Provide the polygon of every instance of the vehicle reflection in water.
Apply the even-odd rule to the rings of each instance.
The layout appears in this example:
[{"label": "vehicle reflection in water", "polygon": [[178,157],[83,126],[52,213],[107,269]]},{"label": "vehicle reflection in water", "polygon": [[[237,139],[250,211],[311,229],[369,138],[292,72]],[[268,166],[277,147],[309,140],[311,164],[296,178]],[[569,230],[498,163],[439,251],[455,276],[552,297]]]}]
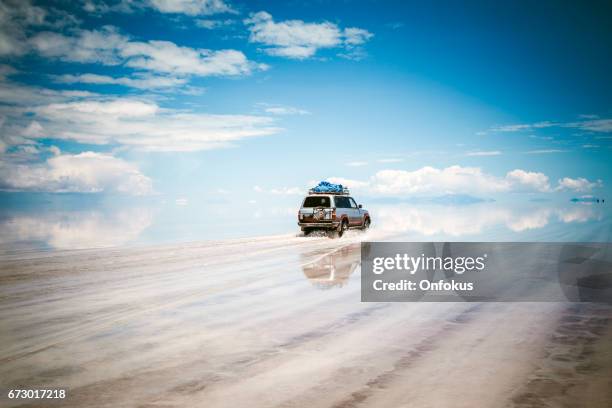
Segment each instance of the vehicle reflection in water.
[{"label": "vehicle reflection in water", "polygon": [[330,289],[336,287],[343,287],[347,285],[350,277],[360,265],[360,243],[347,245],[332,252],[321,254],[320,251],[313,251],[305,253],[301,255],[303,273],[310,282],[319,289]]}]

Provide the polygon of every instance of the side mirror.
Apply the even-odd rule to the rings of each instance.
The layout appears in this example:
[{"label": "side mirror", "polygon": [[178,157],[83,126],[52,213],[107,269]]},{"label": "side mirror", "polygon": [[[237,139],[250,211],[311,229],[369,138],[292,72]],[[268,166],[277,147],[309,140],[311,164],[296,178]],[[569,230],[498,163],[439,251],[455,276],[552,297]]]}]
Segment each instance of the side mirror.
[{"label": "side mirror", "polygon": [[358,206],[358,208],[362,209],[360,208],[364,207],[360,204]]}]

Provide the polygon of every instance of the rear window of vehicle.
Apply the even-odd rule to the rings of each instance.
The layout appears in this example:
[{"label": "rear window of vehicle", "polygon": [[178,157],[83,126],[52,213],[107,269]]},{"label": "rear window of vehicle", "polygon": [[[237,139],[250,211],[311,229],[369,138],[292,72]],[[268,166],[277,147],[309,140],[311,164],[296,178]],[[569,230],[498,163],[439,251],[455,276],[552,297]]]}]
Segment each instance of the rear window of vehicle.
[{"label": "rear window of vehicle", "polygon": [[325,196],[321,197],[311,196],[306,198],[304,202],[303,207],[307,208],[318,207],[324,207],[329,208],[330,206],[330,198]]}]

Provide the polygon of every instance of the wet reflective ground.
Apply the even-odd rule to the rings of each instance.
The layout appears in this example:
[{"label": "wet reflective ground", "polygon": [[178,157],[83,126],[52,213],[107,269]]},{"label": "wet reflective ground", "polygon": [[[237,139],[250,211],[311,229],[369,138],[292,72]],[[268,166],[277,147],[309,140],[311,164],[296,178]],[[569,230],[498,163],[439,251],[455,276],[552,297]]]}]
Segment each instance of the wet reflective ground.
[{"label": "wet reflective ground", "polygon": [[[360,303],[360,240],[435,239],[474,240],[493,235],[505,239],[518,236],[546,240],[609,240],[610,220],[595,207],[579,206],[520,212],[514,208],[437,207],[429,209],[402,206],[377,210],[379,223],[368,233],[352,232],[341,240],[284,234],[233,240],[212,240],[182,244],[125,246],[139,237],[112,245],[112,238],[123,239],[143,224],[139,238],[157,222],[146,217],[128,216],[115,224],[101,221],[106,230],[90,236],[105,249],[86,249],[87,230],[95,230],[96,217],[77,223],[70,217],[41,223],[6,222],[28,242],[33,230],[55,250],[8,248],[0,258],[0,374],[2,388],[67,388],[69,397],[55,406],[144,407],[273,407],[519,406],[610,406],[612,312],[609,307],[592,304],[542,303]],[[50,406],[50,402],[10,401],[3,394],[2,406]]]}]

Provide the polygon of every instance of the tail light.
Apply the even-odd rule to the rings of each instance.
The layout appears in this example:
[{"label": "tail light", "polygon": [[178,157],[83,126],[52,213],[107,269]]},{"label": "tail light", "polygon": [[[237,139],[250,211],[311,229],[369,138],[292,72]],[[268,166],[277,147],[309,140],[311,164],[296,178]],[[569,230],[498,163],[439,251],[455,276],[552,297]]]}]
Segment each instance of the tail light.
[{"label": "tail light", "polygon": [[331,214],[332,221],[333,220],[337,219],[336,218],[336,208],[333,208]]}]

